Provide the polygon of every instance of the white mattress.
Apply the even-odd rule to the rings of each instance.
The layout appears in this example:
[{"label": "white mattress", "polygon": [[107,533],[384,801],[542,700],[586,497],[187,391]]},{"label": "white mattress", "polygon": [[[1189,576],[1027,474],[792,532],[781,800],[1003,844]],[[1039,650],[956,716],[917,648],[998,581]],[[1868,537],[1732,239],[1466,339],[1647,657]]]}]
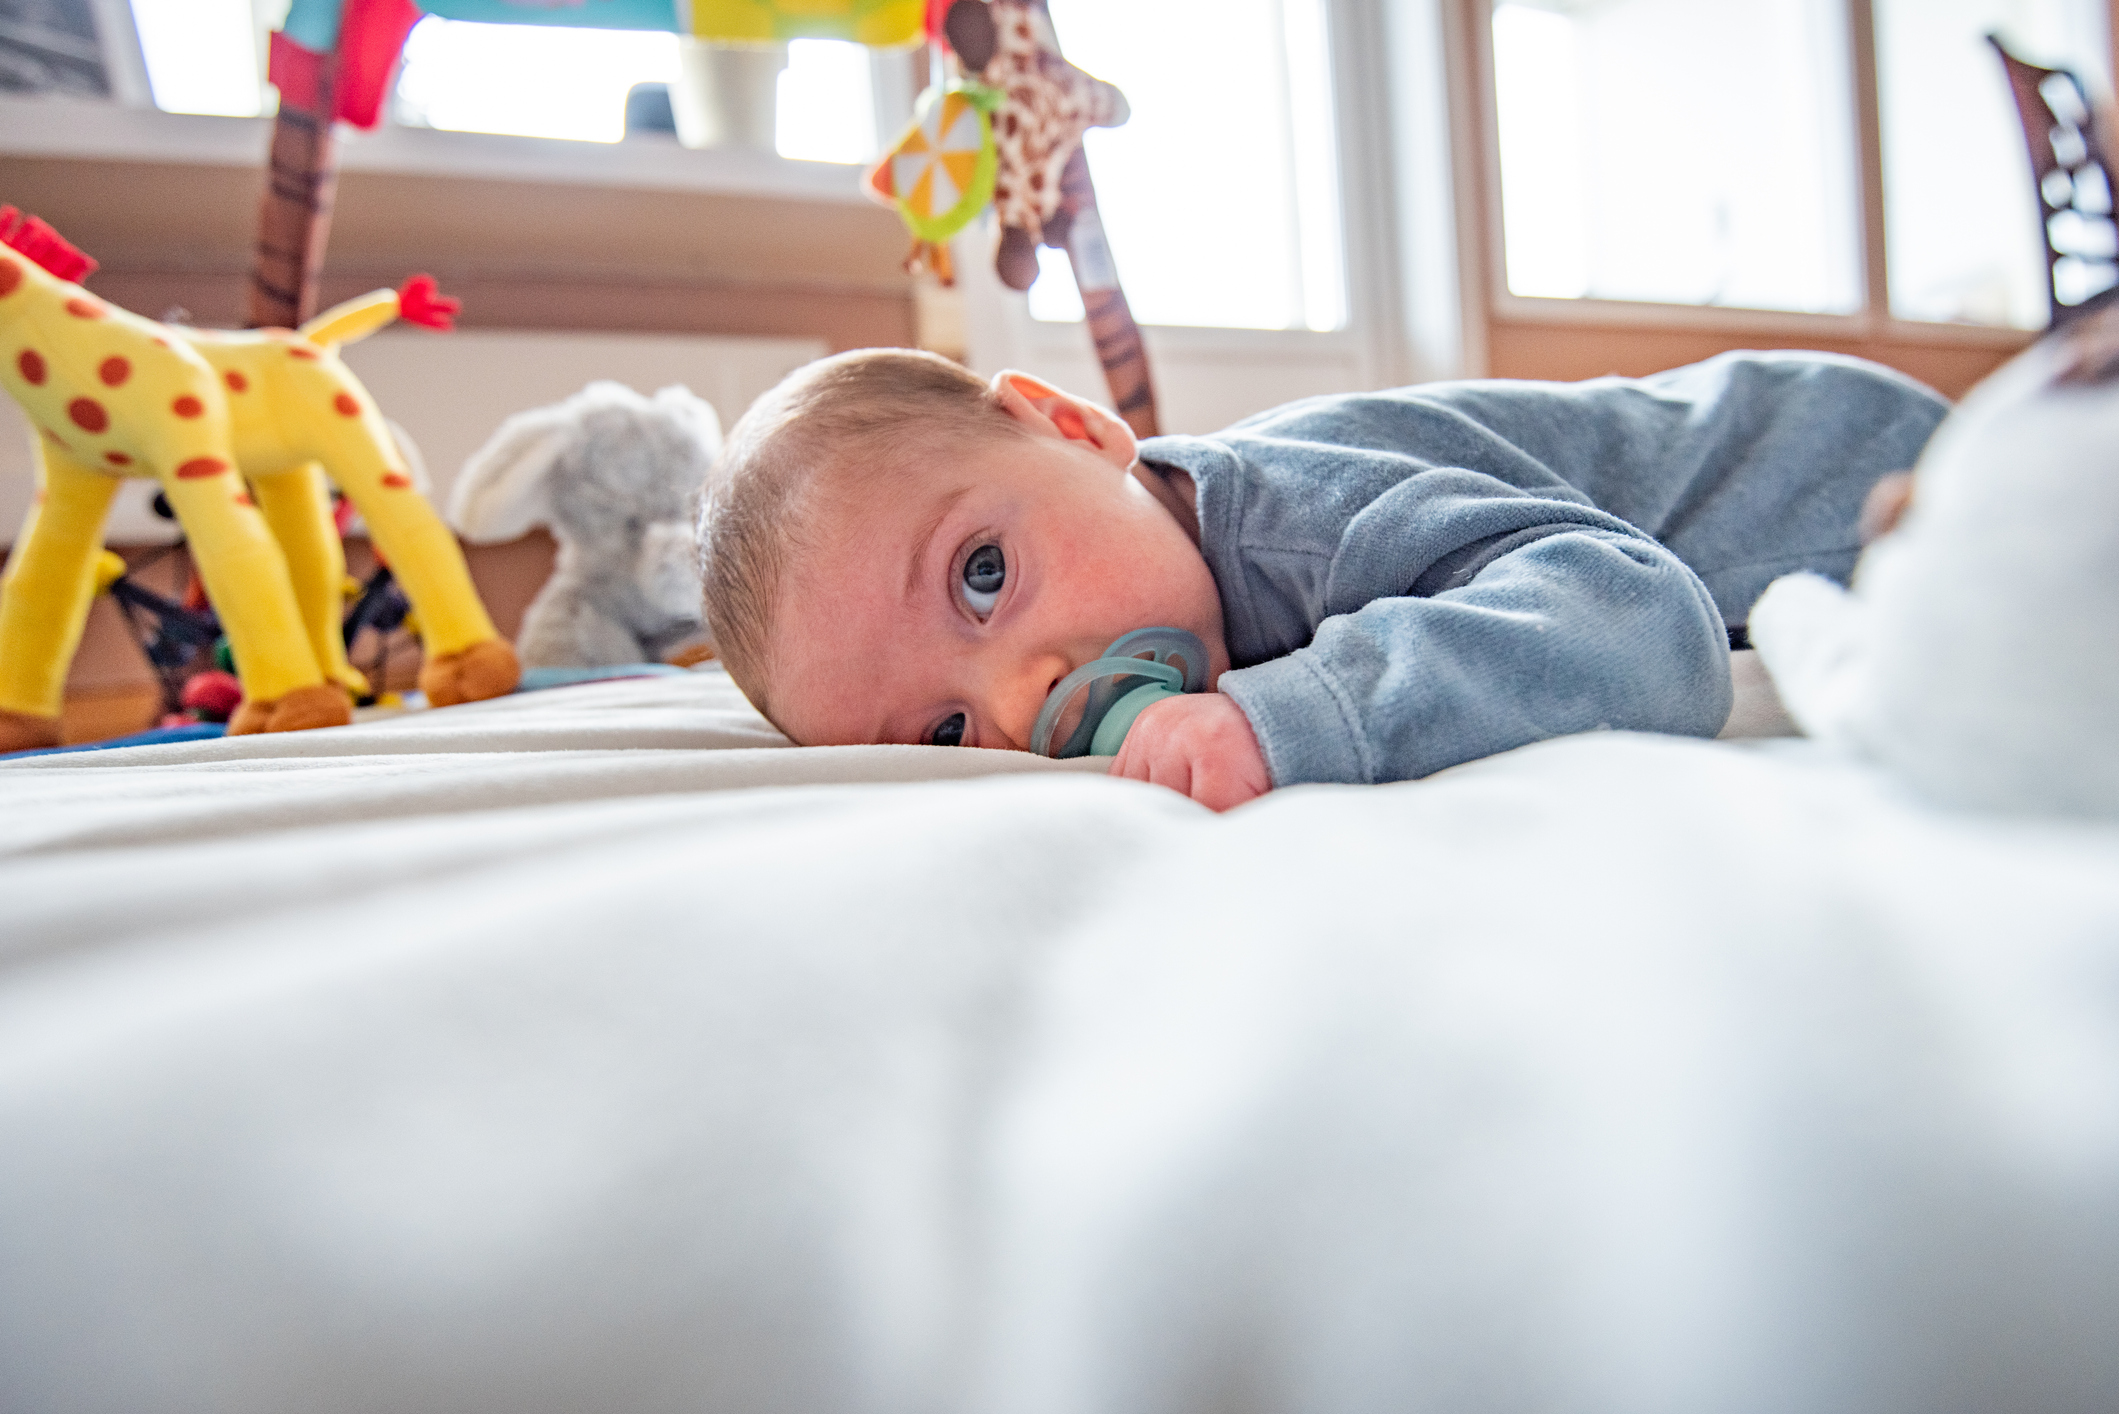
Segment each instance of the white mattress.
[{"label": "white mattress", "polygon": [[1290,789],[1218,818],[1169,793],[1015,755],[916,748],[790,749],[713,673],[554,691],[348,729],[0,763],[0,1407],[15,1410],[1590,1411],[2112,1410],[2119,1386],[2119,830],[1933,812],[1867,770],[1804,741],[1712,743],[1612,733],[1558,740],[1403,786]]}]

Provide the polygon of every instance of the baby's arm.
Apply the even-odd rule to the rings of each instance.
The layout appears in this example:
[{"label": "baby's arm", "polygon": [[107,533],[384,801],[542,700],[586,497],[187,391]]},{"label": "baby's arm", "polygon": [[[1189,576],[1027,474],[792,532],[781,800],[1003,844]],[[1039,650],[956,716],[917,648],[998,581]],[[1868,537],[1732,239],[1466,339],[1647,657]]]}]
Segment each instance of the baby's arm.
[{"label": "baby's arm", "polygon": [[[1327,612],[1308,645],[1286,656],[1228,673],[1217,684],[1253,727],[1276,786],[1313,781],[1367,782],[1409,779],[1549,737],[1605,727],[1712,736],[1725,720],[1731,701],[1726,634],[1719,612],[1703,585],[1670,551],[1627,524],[1588,507],[1523,495],[1466,472],[1428,473],[1429,487],[1405,486],[1403,520],[1380,501],[1359,519],[1330,567]],[[1394,548],[1418,541],[1462,546],[1437,563],[1404,565]],[[1487,535],[1471,534],[1497,516],[1505,522]],[[1436,487],[1454,482],[1456,494],[1435,495]]]}]

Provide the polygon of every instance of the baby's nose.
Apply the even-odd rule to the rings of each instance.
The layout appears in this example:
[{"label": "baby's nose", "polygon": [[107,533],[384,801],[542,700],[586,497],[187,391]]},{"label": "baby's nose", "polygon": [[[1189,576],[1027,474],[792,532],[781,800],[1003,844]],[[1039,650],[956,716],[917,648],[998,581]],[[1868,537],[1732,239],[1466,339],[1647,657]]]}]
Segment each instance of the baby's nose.
[{"label": "baby's nose", "polygon": [[1030,654],[997,688],[993,709],[994,725],[1012,749],[1029,751],[1036,718],[1050,692],[1075,665],[1062,653],[1052,651]]}]

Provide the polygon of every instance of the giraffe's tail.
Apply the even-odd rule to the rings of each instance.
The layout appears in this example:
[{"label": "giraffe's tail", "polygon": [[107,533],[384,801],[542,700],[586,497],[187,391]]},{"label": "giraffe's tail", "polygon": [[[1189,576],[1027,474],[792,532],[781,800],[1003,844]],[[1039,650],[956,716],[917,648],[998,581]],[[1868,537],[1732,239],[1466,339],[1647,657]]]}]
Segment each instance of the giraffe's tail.
[{"label": "giraffe's tail", "polygon": [[300,327],[299,334],[317,344],[331,346],[358,341],[399,318],[434,329],[448,331],[462,302],[440,294],[433,276],[422,274],[410,277],[398,290],[379,289],[332,307]]}]

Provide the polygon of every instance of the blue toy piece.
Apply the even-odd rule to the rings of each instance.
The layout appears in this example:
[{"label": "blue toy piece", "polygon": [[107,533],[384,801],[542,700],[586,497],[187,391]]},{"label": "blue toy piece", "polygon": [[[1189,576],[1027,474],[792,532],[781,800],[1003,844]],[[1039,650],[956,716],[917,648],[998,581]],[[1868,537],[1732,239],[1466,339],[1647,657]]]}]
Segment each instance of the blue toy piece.
[{"label": "blue toy piece", "polygon": [[[1134,721],[1147,707],[1168,697],[1205,690],[1207,651],[1195,634],[1173,627],[1151,627],[1128,633],[1109,645],[1101,657],[1072,671],[1052,689],[1035,722],[1030,749],[1037,754],[1064,759],[1088,755],[1115,755]],[[1062,746],[1054,750],[1053,739],[1068,705],[1086,687],[1088,696],[1079,722]]]},{"label": "blue toy piece", "polygon": [[226,724],[211,722],[198,722],[149,730],[94,742],[43,748],[34,748],[0,754],[0,761],[56,754],[69,754],[129,747],[217,739],[226,733]]}]

